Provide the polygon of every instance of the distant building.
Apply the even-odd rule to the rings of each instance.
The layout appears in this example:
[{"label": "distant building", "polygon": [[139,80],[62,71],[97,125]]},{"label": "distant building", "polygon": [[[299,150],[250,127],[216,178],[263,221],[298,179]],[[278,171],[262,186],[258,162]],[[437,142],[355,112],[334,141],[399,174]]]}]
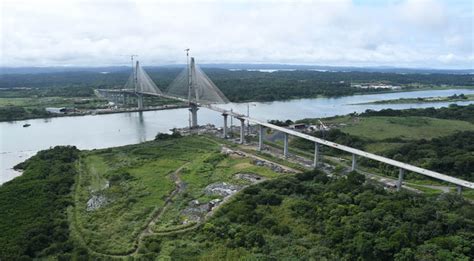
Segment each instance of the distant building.
[{"label": "distant building", "polygon": [[293,124],[289,125],[289,128],[292,129],[300,129],[298,130],[304,129],[306,128],[306,124],[302,123],[297,123],[299,124]]},{"label": "distant building", "polygon": [[359,88],[364,89],[384,89],[399,90],[403,88],[400,86],[396,86],[387,84],[379,83],[368,83],[366,84],[351,84],[351,87]]},{"label": "distant building", "polygon": [[64,107],[49,107],[44,109],[46,110],[46,111],[50,113],[59,114],[65,114],[67,111],[68,110]]}]

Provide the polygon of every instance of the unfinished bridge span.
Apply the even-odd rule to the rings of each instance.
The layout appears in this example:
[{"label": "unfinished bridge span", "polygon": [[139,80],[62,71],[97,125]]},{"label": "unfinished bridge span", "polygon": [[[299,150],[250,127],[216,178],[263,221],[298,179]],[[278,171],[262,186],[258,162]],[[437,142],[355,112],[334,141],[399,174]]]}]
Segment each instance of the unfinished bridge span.
[{"label": "unfinished bridge span", "polygon": [[474,189],[474,183],[433,171],[398,161],[319,138],[303,133],[271,124],[265,121],[249,117],[243,114],[218,107],[217,104],[222,104],[230,102],[206,74],[197,66],[193,57],[188,61],[186,67],[171,83],[165,91],[161,91],[137,61],[128,80],[123,89],[100,89],[94,90],[97,96],[116,102],[125,102],[131,97],[136,99],[138,110],[144,110],[144,95],[156,96],[176,100],[188,104],[190,113],[189,118],[189,125],[190,129],[198,127],[198,120],[197,113],[200,107],[215,111],[221,114],[223,118],[223,137],[228,139],[228,129],[227,124],[229,116],[240,120],[240,144],[245,143],[245,121],[251,122],[259,127],[259,133],[258,150],[263,150],[264,146],[264,129],[266,128],[278,131],[284,133],[284,142],[283,155],[287,158],[289,149],[288,141],[289,135],[305,139],[314,143],[314,154],[313,167],[318,168],[321,164],[321,146],[325,146],[346,152],[352,155],[352,161],[351,170],[357,170],[357,158],[360,157],[366,158],[390,165],[399,169],[399,175],[397,183],[397,190],[401,189],[405,173],[408,171],[446,182],[456,185],[458,193],[461,193],[462,188]]}]

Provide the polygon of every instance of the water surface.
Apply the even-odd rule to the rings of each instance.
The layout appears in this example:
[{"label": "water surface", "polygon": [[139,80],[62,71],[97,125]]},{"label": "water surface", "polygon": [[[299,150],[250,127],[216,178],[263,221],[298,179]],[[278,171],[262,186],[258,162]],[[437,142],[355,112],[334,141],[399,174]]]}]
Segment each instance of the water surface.
[{"label": "water surface", "polygon": [[[81,149],[90,149],[111,147],[137,143],[153,139],[158,132],[168,132],[171,128],[188,126],[188,109],[174,109],[172,110],[122,113],[114,114],[92,115],[77,117],[65,117],[8,122],[0,122],[0,184],[5,182],[19,175],[12,167],[43,149],[58,145],[74,145]],[[350,105],[352,104],[391,99],[442,96],[447,96],[455,94],[474,94],[474,90],[435,90],[427,91],[406,92],[349,96],[334,98],[297,99],[297,100],[269,102],[264,103],[254,102],[250,103],[250,116],[264,120],[276,119],[280,120],[325,117],[348,114],[354,112],[362,112],[368,109],[378,110],[386,108],[400,109],[409,108],[442,107],[450,104],[453,102],[406,104],[390,104]],[[198,113],[199,124],[211,123],[222,127],[222,117],[216,112],[201,108]],[[221,105],[221,107],[247,114],[247,103],[233,104]],[[474,103],[471,101],[455,103],[462,105]],[[21,126],[26,123],[32,124],[27,129]],[[234,120],[234,125],[238,123]]]}]

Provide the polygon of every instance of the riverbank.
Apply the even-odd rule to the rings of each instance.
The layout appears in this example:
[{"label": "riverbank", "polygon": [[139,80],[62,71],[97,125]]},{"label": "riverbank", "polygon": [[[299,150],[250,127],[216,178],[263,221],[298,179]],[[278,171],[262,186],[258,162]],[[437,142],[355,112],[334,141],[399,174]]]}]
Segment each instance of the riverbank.
[{"label": "riverbank", "polygon": [[23,121],[37,119],[43,119],[65,117],[73,117],[78,116],[97,115],[108,114],[125,113],[138,112],[167,110],[185,108],[190,107],[187,105],[172,105],[154,106],[150,106],[142,109],[134,108],[117,108],[97,109],[87,110],[83,111],[83,110],[64,113],[50,113],[46,115],[41,115],[33,116],[25,118],[20,118],[12,120],[4,120],[0,122],[8,122]]},{"label": "riverbank", "polygon": [[474,101],[474,95],[471,94],[465,95],[461,93],[459,95],[455,94],[451,96],[426,97],[408,98],[404,98],[389,100],[383,100],[371,102],[363,103],[357,103],[353,105],[368,104],[412,104],[425,103],[448,102],[457,102],[461,101],[463,102],[470,101]]},{"label": "riverbank", "polygon": [[[17,90],[15,92],[3,89],[0,93],[0,122],[25,120],[32,119],[40,119],[67,116],[79,116],[95,114],[103,114],[136,111],[136,101],[128,100],[129,103],[120,104],[96,97],[86,96],[39,96],[37,92],[29,93],[25,90]],[[182,103],[172,100],[164,98],[151,96],[146,96],[144,103],[148,106],[147,110],[163,109],[169,106],[176,109],[175,105],[181,105]]]},{"label": "riverbank", "polygon": [[[474,105],[467,106],[453,106],[437,109],[418,109],[370,111],[363,113],[320,119],[324,123],[324,127],[318,119],[305,119],[297,122],[315,126],[315,130],[307,130],[310,134],[341,144],[349,146],[411,164],[470,181],[474,181],[472,174],[474,169],[470,163],[472,159],[472,151],[474,131]],[[398,170],[362,158],[357,164],[393,177],[397,177]],[[294,138],[290,140],[290,145],[308,152],[313,153],[314,145],[301,139]],[[409,173],[406,177],[417,180],[431,182],[431,180]],[[340,155],[337,151],[326,149],[332,155]]]},{"label": "riverbank", "polygon": [[[120,105],[110,104],[106,100],[88,96],[74,96],[70,97],[54,96],[37,96],[42,93],[35,92],[29,93],[30,90],[17,90],[13,91],[3,90],[0,94],[0,122],[8,122],[35,119],[41,119],[68,116],[78,116],[130,112],[134,112],[139,111],[134,104]],[[376,95],[385,95],[401,93],[438,91],[455,90],[474,91],[474,86],[429,85],[411,85],[396,89],[361,89],[350,94],[352,95],[325,95],[321,94],[311,95],[301,95],[282,97],[278,100],[261,99],[258,97],[254,97],[250,100],[242,100],[238,103],[244,104],[251,103],[290,102],[295,100],[314,99],[342,99],[346,97],[354,97]],[[180,106],[180,102],[164,98],[152,96],[145,96],[145,104],[149,105],[144,111],[160,110],[170,108],[182,108],[187,106]],[[52,113],[45,110],[49,107],[58,108],[65,108],[67,113]],[[364,103],[356,103],[353,105],[362,104],[403,104],[390,101],[373,103],[372,102]],[[413,102],[405,101],[402,103],[420,103],[413,99]],[[453,100],[448,102],[465,101],[467,100]],[[426,101],[426,103],[431,102],[443,102],[441,101]]]},{"label": "riverbank", "polygon": [[[168,132],[172,129],[188,126],[189,122],[189,111],[185,108],[147,111],[141,113],[135,112],[111,113],[92,115],[85,115],[81,117],[59,117],[10,122],[0,122],[0,128],[2,132],[2,142],[0,154],[1,170],[0,183],[6,182],[19,174],[12,170],[13,166],[33,155],[38,151],[54,146],[64,144],[72,144],[81,149],[96,149],[134,144],[146,141],[152,140],[157,132]],[[437,108],[450,105],[449,103],[355,105],[349,105],[358,102],[414,97],[448,96],[460,92],[457,90],[440,90],[436,91],[429,91],[347,96],[339,98],[328,98],[306,99],[265,103],[250,103],[250,116],[262,120],[278,119],[283,120],[290,119],[294,121],[303,118],[323,118],[349,114],[354,112],[361,113],[368,109],[376,111],[389,108],[394,109],[421,108],[432,107]],[[198,112],[198,124],[203,125],[208,123],[220,127],[223,123],[222,116],[202,107]],[[225,109],[243,113],[247,112],[247,103],[231,103],[218,106]],[[233,121],[234,126],[240,123],[234,119],[228,119],[228,125]],[[474,94],[473,90],[461,90],[466,94]],[[463,106],[473,102],[455,102]],[[31,124],[31,127],[23,128],[23,124]]]},{"label": "riverbank", "polygon": [[[339,238],[341,226],[329,221],[334,219],[347,220],[345,226],[353,228],[353,224],[367,224],[367,216],[378,215],[379,225],[372,230],[377,238],[393,230],[392,215],[399,216],[397,227],[405,227],[409,224],[418,224],[417,234],[429,235],[433,224],[419,218],[429,218],[433,205],[441,216],[448,216],[462,222],[455,231],[450,228],[437,233],[433,238],[450,237],[450,232],[458,237],[471,233],[469,212],[473,205],[453,193],[440,194],[424,193],[417,195],[407,190],[396,192],[392,189],[384,189],[372,178],[353,172],[338,172],[337,168],[328,175],[318,170],[301,173],[289,167],[274,167],[287,165],[288,161],[271,153],[243,152],[245,146],[234,144],[230,141],[206,135],[191,135],[102,150],[80,151],[72,147],[58,147],[44,151],[25,165],[25,175],[0,187],[0,198],[5,210],[0,215],[0,225],[9,228],[0,233],[0,257],[14,260],[18,256],[48,259],[108,259],[113,260],[134,259],[167,259],[186,260],[197,257],[211,260],[271,257],[276,254],[290,259],[301,258],[301,249],[308,245],[315,250],[303,251],[306,258],[327,256],[316,249],[338,246],[319,238]],[[445,218],[439,218],[437,227],[449,227]],[[358,233],[351,233],[346,245],[358,238]],[[399,230],[403,238],[412,235],[412,231]],[[342,255],[346,248],[341,247],[330,256]],[[413,246],[422,245],[431,238],[422,238]],[[334,202],[343,210],[347,208],[352,211],[335,211]],[[358,252],[349,252],[343,256],[361,256]],[[55,204],[45,202],[53,196]],[[391,211],[381,211],[392,205]],[[268,253],[266,246],[275,249]],[[379,256],[393,255],[393,251]],[[21,198],[16,193],[24,191]],[[455,210],[451,202],[457,202]],[[46,206],[49,211],[40,211]],[[34,246],[36,251],[27,251]]]}]

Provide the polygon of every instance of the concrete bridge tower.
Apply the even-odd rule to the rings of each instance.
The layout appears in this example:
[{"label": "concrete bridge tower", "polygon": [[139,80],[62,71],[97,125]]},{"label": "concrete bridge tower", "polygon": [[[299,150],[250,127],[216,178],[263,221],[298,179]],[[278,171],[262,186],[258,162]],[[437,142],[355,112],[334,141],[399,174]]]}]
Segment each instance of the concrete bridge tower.
[{"label": "concrete bridge tower", "polygon": [[133,75],[134,79],[135,93],[137,96],[137,105],[139,110],[142,111],[144,108],[144,98],[142,93],[140,93],[138,78],[139,62],[140,61],[136,61],[136,66],[133,73],[135,74]]},{"label": "concrete bridge tower", "polygon": [[197,91],[196,80],[195,64],[194,57],[191,57],[190,63],[189,60],[189,50],[191,49],[186,49],[187,61],[188,66],[187,70],[188,84],[188,96],[190,116],[190,128],[198,128],[197,112],[199,108],[195,102],[199,102],[198,89]]}]

